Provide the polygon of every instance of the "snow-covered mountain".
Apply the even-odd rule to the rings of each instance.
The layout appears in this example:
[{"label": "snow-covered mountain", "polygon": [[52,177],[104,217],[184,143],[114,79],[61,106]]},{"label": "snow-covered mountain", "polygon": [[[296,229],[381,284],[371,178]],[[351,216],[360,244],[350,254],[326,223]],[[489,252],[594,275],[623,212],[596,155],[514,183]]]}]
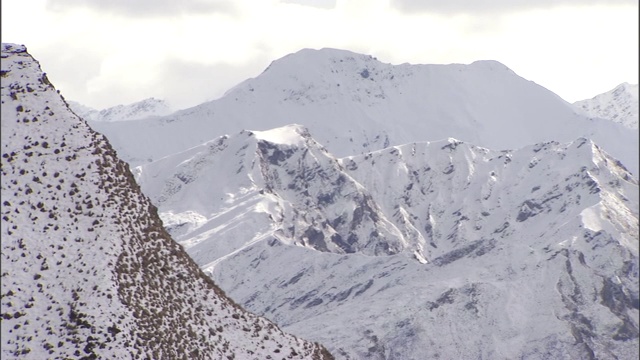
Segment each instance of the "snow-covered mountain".
[{"label": "snow-covered mountain", "polygon": [[274,61],[260,76],[245,81],[227,92],[222,98],[160,118],[134,122],[90,123],[98,130],[108,136],[123,159],[135,166],[196,146],[219,136],[236,133],[244,129],[266,130],[296,122],[306,126],[318,141],[336,156],[351,156],[403,143],[440,140],[452,137],[492,149],[512,149],[543,141],[571,141],[579,137],[591,138],[638,176],[638,132],[606,120],[589,117],[577,112],[575,107],[541,86],[520,77],[505,66],[495,61],[480,61],[467,65],[392,65],[383,63],[370,56],[334,49],[306,49]]},{"label": "snow-covered mountain", "polygon": [[339,162],[311,137],[306,129],[298,125],[267,131],[246,131],[231,137],[222,137],[186,151],[133,170],[142,188],[162,210],[161,217],[175,239],[191,250],[190,255],[204,263],[216,260],[247,245],[276,235],[288,243],[339,253],[361,252],[370,255],[387,255],[401,252],[416,245],[405,242],[400,232],[382,213],[367,190],[349,176]]},{"label": "snow-covered mountain", "polygon": [[1,130],[2,168],[1,354],[2,359],[95,358],[115,359],[136,358],[172,359],[249,359],[288,358],[312,359],[333,358],[320,346],[284,333],[271,322],[247,312],[230,300],[198,267],[165,231],[154,207],[140,191],[125,163],[117,158],[106,138],[92,130],[71,111],[42,72],[39,65],[21,45],[2,44]]},{"label": "snow-covered mountain", "polygon": [[127,105],[119,105],[101,110],[97,110],[74,101],[68,101],[69,107],[81,118],[88,121],[98,121],[107,122],[133,120],[138,120],[151,117],[157,117],[171,114],[173,111],[167,102],[161,99],[149,98]]},{"label": "snow-covered mountain", "polygon": [[590,99],[582,100],[573,104],[590,116],[604,118],[623,125],[631,129],[638,130],[639,114],[638,107],[639,109],[638,84],[634,84],[622,83],[610,91],[600,94]]},{"label": "snow-covered mountain", "polygon": [[323,343],[342,359],[496,358],[636,358],[638,353],[638,182],[622,165],[590,140],[580,138],[567,143],[545,142],[510,151],[493,151],[453,139],[396,146],[365,154],[337,159],[310,136],[309,130],[297,125],[265,131],[246,131],[223,137],[135,169],[136,179],[155,204],[169,231],[228,294],[252,311],[267,316],[286,330]]},{"label": "snow-covered mountain", "polygon": [[[272,320],[285,331],[323,344],[342,359],[512,358],[636,359],[639,355],[638,179],[624,167],[637,167],[637,134],[619,124],[578,114],[574,107],[496,62],[486,61],[465,65],[387,65],[367,56],[336,50],[304,50],[274,62],[264,73],[237,86],[220,99],[162,118],[89,124],[107,132],[110,143],[74,115],[21,46],[3,45],[2,78],[2,357],[101,357],[206,358],[331,357],[321,346],[286,335],[270,322],[240,310],[203,274],[207,273],[237,303]],[[133,178],[124,163],[116,159],[114,148],[136,167]],[[158,210],[142,196],[134,179]],[[183,246],[173,242],[163,227]]]}]

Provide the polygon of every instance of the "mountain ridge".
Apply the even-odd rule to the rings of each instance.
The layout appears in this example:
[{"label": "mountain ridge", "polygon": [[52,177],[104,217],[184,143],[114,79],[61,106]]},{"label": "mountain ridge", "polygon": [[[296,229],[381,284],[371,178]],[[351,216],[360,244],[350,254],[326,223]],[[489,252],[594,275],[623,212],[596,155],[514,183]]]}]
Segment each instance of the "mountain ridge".
[{"label": "mountain ridge", "polygon": [[[299,126],[289,126],[269,131],[273,142],[266,146],[249,130],[210,142],[227,146],[201,147],[139,167],[134,171],[144,191],[157,200],[149,181],[173,183],[189,179],[173,196],[182,196],[178,202],[158,202],[160,214],[171,231],[189,228],[176,236],[196,262],[243,305],[277,322],[284,328],[325,344],[344,359],[373,358],[419,359],[439,356],[465,358],[479,354],[493,358],[540,356],[577,358],[635,356],[638,338],[637,319],[638,223],[638,181],[618,162],[592,141],[582,138],[567,143],[545,142],[505,151],[490,150],[453,139],[395,146],[366,154],[338,159],[311,141],[281,141],[311,134]],[[361,235],[393,229],[399,241],[391,240],[387,249],[402,244],[396,251],[375,253],[356,246],[351,250],[318,246],[336,234],[348,238],[337,225],[360,226],[355,215],[366,203],[370,217],[385,220],[367,222]],[[194,195],[211,207],[181,217],[174,204],[180,204],[187,213]],[[501,340],[493,343],[483,341],[487,327]],[[357,188],[364,192],[362,197],[348,197]],[[304,154],[314,154],[315,161],[302,161]],[[150,171],[156,166],[166,173]],[[189,224],[189,215],[199,222]],[[468,324],[469,330],[455,324]]]},{"label": "mountain ridge", "polygon": [[[628,150],[638,145],[637,133],[606,120],[583,116],[575,107],[541,86],[520,77],[503,65],[493,61],[482,61],[467,65],[392,65],[379,62],[371,56],[333,49],[314,50],[306,49],[274,61],[256,78],[248,79],[229,90],[223,97],[165,117],[138,122],[91,123],[114,140],[117,151],[134,166],[198,145],[217,136],[236,133],[244,129],[266,130],[297,122],[309,128],[317,139],[338,157],[360,154],[398,144],[420,141],[432,141],[453,137],[489,148],[514,149],[526,144],[552,140],[569,141],[579,137],[590,137],[637,174],[638,152]],[[152,134],[163,146],[141,139],[142,132]]]},{"label": "mountain ridge", "polygon": [[284,333],[272,323],[244,310],[228,298],[165,231],[155,208],[141,192],[125,162],[119,159],[105,137],[95,132],[71,111],[24,46],[2,43],[2,223],[2,292],[1,352],[3,358],[156,358],[195,359],[234,357],[261,359],[281,353],[294,358],[320,359],[333,357],[322,347]]},{"label": "mountain ridge", "polygon": [[89,107],[75,101],[68,101],[69,107],[79,116],[85,120],[90,121],[103,121],[107,122],[114,121],[125,121],[138,120],[146,118],[168,115],[173,111],[167,102],[163,100],[151,97],[126,105],[118,105],[100,110]]},{"label": "mountain ridge", "polygon": [[[321,343],[343,359],[510,358],[638,358],[640,307],[638,241],[638,178],[596,141],[582,135],[602,130],[609,142],[622,127],[610,121],[579,116],[574,107],[491,61],[443,67],[380,64],[374,58],[332,49],[321,60],[314,49],[303,52],[320,65],[305,67],[310,62],[295,56],[274,63],[265,73],[274,78],[249,79],[220,100],[161,119],[99,124],[116,131],[113,138],[123,147],[134,133],[121,131],[147,128],[145,135],[157,141],[189,124],[188,134],[165,144],[166,157],[141,137],[126,157],[150,145],[147,153],[138,153],[133,176],[109,147],[93,147],[92,142],[108,143],[99,133],[72,139],[59,126],[47,132],[49,138],[33,141],[38,132],[15,133],[19,130],[70,111],[63,106],[25,104],[34,85],[3,88],[3,131],[3,147],[7,139],[28,141],[27,146],[3,153],[3,196],[11,191],[42,199],[42,189],[54,188],[49,169],[43,174],[42,148],[62,152],[58,177],[71,188],[50,195],[75,201],[47,202],[3,205],[2,231],[47,231],[54,226],[88,228],[80,240],[110,223],[87,215],[105,204],[127,234],[147,233],[152,240],[131,242],[118,257],[125,306],[136,304],[125,323],[141,324],[143,344],[164,334],[181,345],[179,334],[193,340],[191,332],[206,331],[206,313],[183,333],[146,333],[147,312],[165,314],[151,301],[139,300],[150,294],[188,303],[189,296],[203,297],[191,286],[208,282],[196,269],[200,268],[240,305],[275,322],[284,330]],[[213,328],[217,340],[212,350],[257,357],[279,355],[329,357],[323,347],[278,333],[260,351],[264,333],[244,320],[268,323],[228,307],[211,309],[214,321],[228,321],[223,331]],[[522,134],[557,119],[569,140],[540,141],[493,149],[455,138],[468,127],[507,136],[524,119],[541,120],[523,127]],[[403,120],[411,111],[430,115],[432,130],[444,125],[451,134],[430,133],[436,140],[400,142],[399,128],[417,119]],[[3,240],[3,255],[37,269],[42,259],[24,250],[25,242],[10,246]],[[102,162],[115,163],[117,171],[105,179],[104,188],[85,187],[85,181]],[[81,333],[93,310],[72,311],[68,317]],[[95,294],[72,287],[68,302],[76,307]],[[410,107],[393,118],[389,128],[377,128],[400,103]],[[63,211],[59,223],[41,223],[45,210]],[[96,261],[80,259],[71,263],[88,276],[83,264],[109,262],[110,252]],[[73,255],[88,242],[69,241],[57,244]],[[2,323],[3,336],[34,326],[32,317],[15,329]],[[483,103],[506,96],[525,98],[516,104],[494,102],[495,110]],[[164,223],[138,214],[156,212],[145,196],[133,190],[135,179]],[[103,191],[117,192],[125,206],[99,198]],[[162,293],[138,287],[140,277],[147,283],[160,282]],[[26,284],[50,277],[24,269]],[[307,117],[333,129],[342,142],[307,121]],[[15,305],[3,281],[3,311]],[[339,125],[352,117],[362,124],[362,132]],[[174,242],[166,252],[164,226],[191,258]],[[123,341],[136,337],[135,325],[119,333]],[[257,126],[225,132],[211,125],[242,127],[245,123]],[[115,191],[110,185],[115,177],[131,184]],[[616,138],[620,149],[630,150],[630,138]],[[297,125],[269,126],[291,118],[302,119]],[[27,300],[25,307],[42,307],[39,297]],[[187,306],[179,323],[200,309]],[[51,139],[66,134],[64,150]],[[401,130],[422,138],[426,134],[411,128]],[[587,123],[591,131],[576,131],[574,125]],[[11,325],[25,319],[9,312]],[[14,75],[3,63],[2,78]],[[87,124],[82,122],[74,128],[82,134]],[[510,113],[495,120],[486,114]],[[82,169],[68,165],[88,161]],[[331,142],[316,140],[316,131]],[[484,82],[501,78],[500,86]],[[42,342],[42,354],[53,349]],[[574,123],[561,114],[575,114]],[[30,342],[20,334],[17,344]],[[164,284],[167,269],[172,280]],[[239,103],[226,109],[221,104]]]}]

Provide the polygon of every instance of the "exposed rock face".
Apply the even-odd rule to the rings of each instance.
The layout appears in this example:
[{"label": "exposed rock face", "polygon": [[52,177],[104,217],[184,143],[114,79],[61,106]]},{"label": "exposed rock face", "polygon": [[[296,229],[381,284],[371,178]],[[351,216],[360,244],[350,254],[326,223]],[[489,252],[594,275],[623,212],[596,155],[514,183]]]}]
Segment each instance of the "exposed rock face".
[{"label": "exposed rock face", "polygon": [[[250,243],[274,236],[286,243],[304,246],[325,252],[344,253],[362,253],[372,255],[390,255],[405,251],[411,245],[404,242],[402,234],[384,215],[368,191],[347,174],[338,160],[312,138],[304,127],[292,125],[271,131],[245,131],[229,137],[225,136],[184,152],[134,170],[141,186],[161,209],[161,215],[178,242],[183,242],[198,263],[209,263],[240,249]],[[274,133],[284,134],[287,140],[283,142],[274,137]]]},{"label": "exposed rock face", "polygon": [[568,143],[544,142],[509,151],[493,151],[453,139],[396,146],[363,155],[337,159],[316,142],[304,127],[294,125],[267,131],[247,131],[220,138],[134,170],[143,190],[157,203],[162,217],[190,255],[231,295],[249,309],[269,317],[289,331],[320,341],[343,358],[419,359],[430,358],[472,358],[480,354],[488,358],[624,358],[638,356],[638,181],[618,162],[590,140],[580,138]]},{"label": "exposed rock face", "polygon": [[[401,231],[406,248],[401,254],[374,257],[357,254],[339,255],[317,252],[272,241],[258,242],[217,262],[212,268],[212,276],[232,297],[254,311],[273,319],[288,330],[326,343],[332,352],[346,358],[414,359],[435,358],[494,358],[498,359],[527,358],[613,359],[638,357],[638,183],[619,163],[586,138],[568,143],[543,142],[514,151],[491,151],[451,139],[443,142],[404,145],[360,156],[340,159],[347,174],[369,191],[379,213]],[[424,256],[424,265],[409,256],[418,248]]]},{"label": "exposed rock face", "polygon": [[268,321],[245,311],[227,298],[164,230],[155,208],[141,192],[126,164],[120,160],[104,136],[93,131],[70,110],[24,47],[12,44],[2,44],[2,266],[2,357],[33,359],[57,358],[211,359],[215,358],[258,359],[273,358],[328,359],[332,357],[322,346],[287,335]]}]

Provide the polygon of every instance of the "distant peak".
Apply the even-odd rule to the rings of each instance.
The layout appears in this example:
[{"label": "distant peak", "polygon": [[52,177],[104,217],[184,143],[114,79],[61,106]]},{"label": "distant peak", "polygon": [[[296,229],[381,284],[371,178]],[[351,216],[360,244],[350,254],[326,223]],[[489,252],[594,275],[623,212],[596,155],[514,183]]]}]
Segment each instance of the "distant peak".
[{"label": "distant peak", "polygon": [[161,99],[158,99],[154,97],[151,97],[138,101],[125,105],[116,105],[119,106],[136,106],[150,104],[156,104],[164,106],[168,105],[166,101]]},{"label": "distant peak", "polygon": [[323,64],[342,62],[347,63],[351,62],[364,63],[372,61],[377,61],[377,58],[371,55],[362,54],[346,50],[331,48],[311,49],[313,48],[304,48],[296,52],[286,55],[272,62],[265,70],[265,72],[276,67],[279,68],[284,68],[288,70],[292,68],[305,68],[314,67]]},{"label": "distant peak", "polygon": [[509,71],[512,70],[505,65],[498,61],[494,60],[478,60],[470,64],[470,66],[477,68],[481,68],[491,70],[507,70]]},{"label": "distant peak", "polygon": [[628,93],[636,97],[637,99],[638,95],[638,84],[631,84],[627,82],[624,82],[620,84],[613,90],[614,92],[619,91],[623,91]]},{"label": "distant peak", "polygon": [[167,101],[160,99],[158,99],[154,97],[151,97],[144,99],[138,102],[149,102],[160,103],[164,103]]},{"label": "distant peak", "polygon": [[629,88],[638,87],[638,84],[631,84],[627,82],[624,82],[620,84],[617,87]]},{"label": "distant peak", "polygon": [[290,55],[295,56],[314,56],[337,57],[362,56],[367,56],[362,54],[356,53],[349,50],[325,47],[325,48],[316,49],[310,48],[304,48]]},{"label": "distant peak", "polygon": [[97,110],[77,102],[73,101],[68,101],[69,105],[73,111],[86,120],[99,121],[112,121],[137,120],[152,116],[158,116],[167,115],[173,112],[172,108],[167,101],[151,97],[136,102],[125,105],[118,105],[101,110]]}]

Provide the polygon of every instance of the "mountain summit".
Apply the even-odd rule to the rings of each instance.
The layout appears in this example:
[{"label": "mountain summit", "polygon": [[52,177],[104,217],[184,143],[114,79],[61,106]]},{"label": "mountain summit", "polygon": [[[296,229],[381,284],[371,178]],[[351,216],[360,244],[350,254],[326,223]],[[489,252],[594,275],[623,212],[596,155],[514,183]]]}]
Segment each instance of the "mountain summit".
[{"label": "mountain summit", "polygon": [[639,107],[638,88],[638,84],[633,85],[626,83],[622,83],[610,91],[600,94],[592,98],[576,102],[573,104],[592,117],[598,117],[610,120],[623,125],[631,129],[638,130]]},{"label": "mountain summit", "polygon": [[20,359],[73,358],[95,359],[100,358],[206,359],[221,358],[266,359],[271,357],[305,359],[332,359],[322,346],[285,334],[271,322],[247,312],[229,299],[166,233],[154,207],[140,191],[125,162],[119,160],[105,137],[93,131],[69,109],[24,46],[2,43],[2,178],[2,221],[1,348],[2,358]]},{"label": "mountain summit", "polygon": [[638,176],[638,134],[623,126],[600,119],[594,119],[579,113],[574,107],[543,87],[522,78],[497,61],[480,61],[467,65],[393,65],[380,62],[371,56],[335,49],[305,49],[274,61],[264,72],[235,86],[219,99],[160,118],[136,122],[92,123],[97,129],[113,139],[116,150],[133,166],[179,152],[226,134],[233,134],[245,129],[266,130],[294,123],[306,126],[331,153],[339,157],[365,153],[403,143],[441,140],[450,137],[492,149],[516,149],[524,145],[545,141],[571,141],[580,137],[591,138]]}]

